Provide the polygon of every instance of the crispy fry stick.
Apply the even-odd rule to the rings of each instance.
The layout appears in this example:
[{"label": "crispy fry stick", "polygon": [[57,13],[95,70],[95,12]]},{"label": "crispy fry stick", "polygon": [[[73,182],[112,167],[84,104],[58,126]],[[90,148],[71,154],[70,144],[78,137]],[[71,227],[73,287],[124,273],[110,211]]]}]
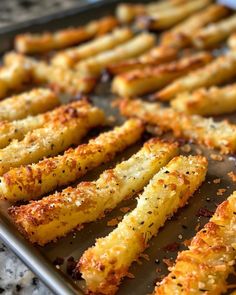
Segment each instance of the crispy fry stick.
[{"label": "crispy fry stick", "polygon": [[233,50],[235,50],[236,48],[236,33],[232,33],[234,34],[231,34],[229,38],[227,44],[228,42],[228,46]]},{"label": "crispy fry stick", "polygon": [[196,33],[192,39],[193,44],[198,48],[208,48],[218,44],[223,41],[227,39],[236,29],[236,14],[234,14],[234,15],[225,19],[214,24],[210,24],[210,25],[204,28],[203,28]]},{"label": "crispy fry stick", "polygon": [[174,48],[170,47],[162,46],[158,46],[151,49],[151,50],[136,58],[128,59],[128,60],[115,63],[108,65],[107,70],[110,74],[115,75],[137,69],[142,69],[148,66],[157,66],[163,63],[165,63],[173,60],[177,58],[178,50]]},{"label": "crispy fry stick", "polygon": [[186,0],[166,0],[164,1],[160,1],[147,4],[146,5],[140,4],[123,3],[118,5],[116,11],[116,15],[120,22],[124,23],[128,23],[135,19],[136,17],[144,14],[148,14],[154,12],[152,11],[158,12],[162,12],[178,5],[186,2]]},{"label": "crispy fry stick", "polygon": [[154,12],[147,15],[140,16],[140,18],[138,18],[138,26],[142,28],[145,28],[155,30],[159,30],[168,29],[172,27],[178,23],[182,21],[194,13],[206,7],[211,2],[213,1],[209,0],[192,0],[194,1],[189,1],[181,5],[175,6],[165,11],[165,10],[160,13],[154,11]]},{"label": "crispy fry stick", "polygon": [[28,92],[24,92],[24,93],[7,98],[0,102],[0,121],[6,120],[10,121],[22,119],[30,115],[36,115],[52,109],[60,104],[59,98],[55,94],[55,93],[48,89],[41,88],[37,88]]},{"label": "crispy fry stick", "polygon": [[[36,162],[45,157],[56,155],[63,151],[73,144],[78,144],[81,139],[88,131],[91,128],[104,123],[104,113],[99,109],[90,105],[85,102],[79,102],[78,106],[69,106],[66,113],[61,116],[60,120],[47,124],[41,128],[33,130],[26,135],[22,141],[13,141],[5,148],[0,150],[0,175],[2,175],[11,168]],[[81,107],[83,103],[85,107]]]},{"label": "crispy fry stick", "polygon": [[57,89],[63,92],[67,92],[72,94],[83,93],[87,93],[91,92],[96,84],[96,79],[92,77],[82,77],[78,71],[74,71],[70,69],[65,69],[61,67],[58,67],[46,64],[45,62],[35,60],[35,59],[23,56],[23,55],[12,52],[5,55],[4,60],[5,64],[10,65],[16,62],[22,65],[20,66],[31,70],[31,76],[33,81],[38,84],[43,83],[50,83],[57,91]]},{"label": "crispy fry stick", "polygon": [[21,120],[11,121],[13,122],[4,121],[0,122],[0,149],[6,147],[13,139],[22,140],[27,133],[34,130],[42,127],[49,124],[53,123],[55,124],[63,120],[67,120],[71,118],[71,109],[76,109],[74,110],[80,112],[80,109],[84,110],[85,106],[84,103],[74,102],[69,104],[60,106],[54,110],[35,116],[29,116]]},{"label": "crispy fry stick", "polygon": [[186,76],[180,78],[174,81],[169,85],[154,95],[155,98],[165,101],[173,99],[177,95],[182,92],[192,91],[198,88],[219,85],[227,81],[236,76],[236,70],[235,72],[236,62],[236,53],[231,52],[223,56],[218,57],[209,64],[202,68],[195,71],[191,72]]},{"label": "crispy fry stick", "polygon": [[88,290],[97,294],[114,294],[117,290],[121,280],[128,272],[130,266],[148,246],[148,242],[158,231],[160,227],[164,224],[168,217],[172,216],[179,208],[184,206],[189,198],[205,179],[207,168],[207,159],[201,156],[191,156],[187,157],[179,156],[170,161],[163,169],[153,177],[138,200],[137,207],[122,220],[115,229],[107,236],[103,238],[97,239],[96,244],[84,252],[77,266],[86,282]]},{"label": "crispy fry stick", "polygon": [[204,88],[198,89],[192,93],[187,92],[185,93],[180,93],[175,99],[171,101],[171,105],[175,110],[189,114],[197,114],[205,116],[206,115],[217,115],[221,114],[230,113],[236,111],[236,84],[232,84],[221,88],[217,87],[212,87],[208,89]]},{"label": "crispy fry stick", "polygon": [[153,47],[155,43],[155,36],[148,33],[141,33],[132,39],[116,47],[111,50],[103,52],[93,57],[91,57],[77,64],[76,68],[84,74],[95,76],[99,75],[103,69],[104,69],[110,64],[116,62],[122,61],[139,55]]},{"label": "crispy fry stick", "polygon": [[165,86],[173,80],[186,74],[194,69],[196,69],[208,63],[212,60],[212,55],[208,53],[201,52],[181,59],[170,63],[155,67],[146,67],[143,69],[134,70],[126,73],[121,74],[115,77],[112,83],[112,91],[116,93],[121,96],[125,96],[130,97],[143,94],[152,92]]},{"label": "crispy fry stick", "polygon": [[229,274],[234,272],[234,268],[236,253],[236,214],[236,192],[234,192],[228,199],[218,206],[214,215],[201,231],[198,232],[191,242],[188,250],[180,252],[177,258],[175,266],[171,268],[170,274],[166,277],[156,286],[154,294],[157,295],[172,294],[181,295],[204,294],[214,294],[216,295],[225,293],[227,290],[227,284],[226,280]]},{"label": "crispy fry stick", "polygon": [[21,90],[27,83],[31,82],[31,72],[29,68],[23,67],[17,62],[16,62],[9,65],[7,65],[0,68],[0,99],[4,98],[6,96],[11,92],[15,90]]},{"label": "crispy fry stick", "polygon": [[216,122],[209,118],[209,119],[196,115],[189,115],[175,111],[171,108],[163,108],[160,104],[154,103],[146,103],[138,100],[123,100],[120,106],[121,114],[127,117],[137,117],[150,124],[158,125],[165,130],[172,130],[176,137],[182,137],[193,140],[198,143],[213,148],[220,149],[222,153],[234,153],[236,150],[236,125],[231,124],[226,121]]},{"label": "crispy fry stick", "polygon": [[110,161],[114,157],[116,153],[121,151],[138,140],[143,132],[144,128],[140,121],[135,119],[127,120],[121,127],[117,127],[113,130],[102,134],[96,138],[90,140],[88,144],[81,145],[74,149],[70,149],[63,154],[65,155],[50,158],[43,160],[39,163],[12,169],[0,177],[0,197],[11,201],[24,200],[28,200],[45,194],[60,186],[64,186],[74,181],[85,174],[90,170],[100,165],[101,163]]},{"label": "crispy fry stick", "polygon": [[90,57],[100,53],[104,51],[109,50],[125,42],[133,37],[132,31],[128,28],[120,28],[108,34],[79,46],[75,47],[62,51],[55,55],[52,59],[52,64],[59,66],[62,66],[67,68],[71,68],[77,63],[82,60]]},{"label": "crispy fry stick", "polygon": [[215,22],[221,19],[229,14],[229,9],[221,5],[216,4],[212,4],[204,10],[196,13],[191,16],[179,24],[178,24],[169,31],[163,34],[161,40],[161,44],[165,46],[173,46],[179,48],[183,48],[191,44],[192,34],[200,29],[210,23]]},{"label": "crispy fry stick", "polygon": [[89,23],[83,27],[65,29],[54,33],[46,32],[42,34],[31,34],[29,33],[25,34],[17,35],[15,39],[15,46],[16,50],[22,53],[40,53],[48,51],[55,49],[59,49],[77,44],[90,39],[94,37],[102,35],[110,31],[119,24],[116,18],[109,16],[110,17],[105,17],[97,21],[94,21]]},{"label": "crispy fry stick", "polygon": [[95,221],[104,214],[105,210],[110,210],[116,207],[124,198],[133,196],[139,191],[148,183],[149,179],[177,153],[177,149],[175,144],[165,143],[157,139],[153,139],[146,143],[141,150],[126,161],[120,163],[113,169],[107,170],[101,174],[97,180],[92,182],[82,182],[75,188],[68,188],[59,193],[46,197],[41,200],[32,202],[29,205],[11,208],[10,213],[19,228],[30,241],[42,245],[64,235],[73,229],[84,223]]}]

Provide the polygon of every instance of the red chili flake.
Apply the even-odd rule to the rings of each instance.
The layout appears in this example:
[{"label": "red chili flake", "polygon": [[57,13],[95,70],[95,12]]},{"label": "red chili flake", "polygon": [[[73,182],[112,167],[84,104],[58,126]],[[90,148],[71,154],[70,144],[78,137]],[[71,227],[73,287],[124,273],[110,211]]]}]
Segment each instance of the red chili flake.
[{"label": "red chili flake", "polygon": [[175,242],[170,244],[169,244],[164,247],[163,249],[167,251],[174,252],[178,250],[180,245],[178,244],[180,243]]},{"label": "red chili flake", "polygon": [[206,208],[200,208],[197,213],[196,216],[198,217],[202,216],[203,217],[213,217],[211,216],[215,213],[211,211]]}]

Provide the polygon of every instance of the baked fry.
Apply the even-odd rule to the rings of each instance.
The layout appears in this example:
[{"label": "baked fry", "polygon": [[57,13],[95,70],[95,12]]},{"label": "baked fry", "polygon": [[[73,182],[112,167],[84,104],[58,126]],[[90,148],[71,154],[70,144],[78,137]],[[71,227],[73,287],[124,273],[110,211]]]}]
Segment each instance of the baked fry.
[{"label": "baked fry", "polygon": [[148,66],[157,66],[163,63],[165,63],[173,60],[177,58],[178,52],[178,50],[174,48],[170,47],[160,46],[158,46],[151,49],[151,50],[136,58],[128,59],[128,60],[115,63],[108,65],[107,70],[109,74],[115,75],[137,69],[142,69]]},{"label": "baked fry", "polygon": [[198,143],[206,146],[212,148],[220,149],[222,153],[234,153],[236,150],[236,125],[228,123],[227,121],[216,122],[211,118],[206,118],[196,115],[189,115],[176,111],[171,108],[163,108],[159,103],[147,103],[137,99],[135,100],[123,100],[120,106],[121,113],[126,117],[136,117],[141,119],[146,123],[160,126],[165,131],[172,130],[176,137],[190,139]]},{"label": "baked fry", "polygon": [[235,50],[236,48],[236,33],[232,33],[234,34],[231,34],[229,38],[227,43],[229,47],[233,50]]},{"label": "baked fry", "polygon": [[233,15],[214,24],[211,24],[204,28],[203,28],[193,36],[192,41],[193,44],[198,48],[209,48],[214,46],[227,39],[236,29],[236,14]]},{"label": "baked fry", "polygon": [[210,23],[215,22],[221,19],[229,14],[229,9],[221,5],[213,4],[209,6],[204,10],[194,14],[179,24],[178,24],[169,31],[163,34],[161,41],[162,46],[171,46],[179,48],[183,48],[191,44],[192,34]]},{"label": "baked fry", "polygon": [[169,9],[178,5],[186,2],[186,0],[164,0],[166,1],[161,1],[150,3],[145,5],[143,4],[139,4],[123,3],[118,5],[116,11],[116,15],[120,22],[124,23],[128,23],[135,19],[136,17],[144,14],[148,14],[153,12],[153,11],[157,12],[161,12],[164,10]]},{"label": "baked fry", "polygon": [[76,67],[78,71],[86,75],[98,76],[101,72],[104,69],[110,64],[116,62],[123,61],[123,60],[138,56],[153,47],[155,43],[155,39],[154,35],[147,33],[141,33],[132,39],[116,47],[111,50],[103,52],[93,57],[87,59],[78,63]]},{"label": "baked fry", "polygon": [[236,54],[230,51],[228,54],[219,57],[214,60],[209,64],[202,68],[189,73],[188,75],[175,80],[163,89],[155,94],[154,97],[161,100],[166,101],[173,99],[177,95],[182,92],[192,91],[198,88],[204,87],[208,87],[221,84],[231,79],[236,76],[236,70],[235,72],[236,62]]},{"label": "baked fry", "polygon": [[133,37],[133,34],[131,30],[127,28],[120,28],[108,34],[95,39],[82,45],[65,50],[58,53],[52,58],[52,64],[68,68],[72,68],[75,64],[82,60],[90,57],[100,53],[104,51],[109,50],[127,41]]},{"label": "baked fry", "polygon": [[[47,124],[41,128],[32,131],[26,134],[26,135],[22,141],[13,140],[6,148],[0,150],[0,175],[2,175],[10,169],[16,167],[33,163],[35,163],[45,157],[56,155],[65,150],[73,144],[78,144],[81,139],[91,128],[104,123],[104,113],[99,109],[85,102],[79,102],[78,107],[70,105],[61,117],[61,118],[54,122]],[[83,103],[85,107],[82,107]]]},{"label": "baked fry", "polygon": [[79,72],[71,69],[65,69],[61,67],[52,66],[44,62],[35,60],[35,59],[23,56],[23,55],[12,52],[5,55],[4,58],[4,63],[8,65],[15,64],[13,63],[18,62],[23,67],[31,70],[31,75],[32,79],[36,84],[49,83],[56,90],[63,92],[67,92],[73,95],[80,93],[88,93],[92,91],[96,84],[96,79],[92,77],[81,76]]},{"label": "baked fry", "polygon": [[201,231],[198,232],[191,242],[188,250],[180,252],[177,258],[175,266],[171,267],[171,272],[156,286],[154,294],[157,295],[172,294],[181,295],[204,294],[214,294],[216,295],[225,293],[227,290],[227,284],[226,280],[229,274],[234,272],[234,268],[236,253],[236,214],[236,192],[234,192],[228,199],[218,206],[214,215]]},{"label": "baked fry", "polygon": [[102,35],[110,31],[118,25],[117,19],[111,16],[105,17],[97,21],[94,21],[89,23],[83,27],[71,28],[66,29],[58,31],[53,33],[49,32],[46,32],[42,34],[33,34],[29,33],[17,35],[15,39],[15,46],[16,50],[22,53],[30,53],[28,54],[36,53],[40,53],[48,51],[55,49],[59,49],[74,45],[88,40],[95,37]]},{"label": "baked fry", "polygon": [[189,198],[205,179],[207,168],[207,159],[201,156],[192,156],[186,157],[180,156],[173,159],[158,173],[153,177],[138,200],[136,208],[124,218],[112,232],[108,236],[96,240],[96,245],[85,251],[77,265],[77,269],[81,271],[82,275],[86,282],[86,285],[89,291],[95,294],[114,294],[117,290],[122,278],[128,274],[128,270],[130,266],[148,246],[148,242],[158,231],[160,227],[164,224],[168,217],[172,216],[179,208],[184,206]]},{"label": "baked fry", "polygon": [[20,90],[24,88],[25,84],[31,82],[31,73],[30,69],[21,66],[19,63],[15,62],[10,65],[2,66],[0,69],[0,99],[4,98],[5,96],[9,95],[9,93],[15,90]]},{"label": "baked fry", "polygon": [[59,98],[55,94],[55,93],[48,89],[41,88],[37,88],[27,92],[7,98],[0,102],[0,121],[10,121],[22,119],[30,115],[36,115],[52,109],[60,104]]},{"label": "baked fry", "polygon": [[125,122],[122,126],[118,127],[111,131],[103,133],[96,138],[90,140],[88,144],[81,145],[74,149],[70,149],[63,154],[65,155],[45,159],[38,163],[13,169],[4,174],[0,179],[0,198],[4,198],[10,201],[27,200],[41,196],[60,186],[64,186],[69,184],[85,174],[90,170],[98,166],[102,163],[110,161],[116,154],[140,139],[144,129],[140,120],[132,119]]},{"label": "baked fry", "polygon": [[32,202],[28,205],[17,207],[11,207],[10,213],[19,230],[32,242],[42,245],[59,237],[63,236],[73,229],[84,223],[94,221],[103,215],[105,211],[115,208],[124,198],[133,196],[145,186],[151,177],[177,153],[177,149],[175,144],[166,143],[156,139],[152,139],[145,144],[142,149],[126,161],[121,162],[113,169],[107,170],[101,174],[97,180],[92,182],[82,182],[74,188],[70,187],[59,193],[46,197],[41,200]]},{"label": "baked fry", "polygon": [[71,118],[71,110],[75,109],[75,113],[76,112],[84,111],[85,107],[84,103],[74,102],[69,104],[61,106],[53,110],[46,113],[40,114],[36,116],[29,116],[21,120],[11,121],[13,122],[4,121],[0,122],[0,149],[6,147],[13,139],[22,140],[27,133],[34,130],[42,127],[46,125],[59,122],[63,120],[67,120]]},{"label": "baked fry", "polygon": [[171,101],[171,105],[175,110],[189,114],[197,114],[205,116],[208,115],[218,115],[222,114],[229,113],[236,111],[236,84],[232,84],[221,88],[217,87],[212,87],[208,89],[204,88],[198,89],[192,93],[187,92],[185,93],[180,93],[175,99]]},{"label": "baked fry", "polygon": [[192,0],[194,1],[189,1],[184,3],[184,4],[172,7],[165,11],[164,9],[161,13],[155,11],[147,15],[140,16],[138,19],[137,23],[140,28],[143,28],[155,30],[161,30],[168,29],[172,27],[178,23],[182,21],[194,13],[206,7],[210,4],[211,0]]},{"label": "baked fry", "polygon": [[212,60],[212,55],[204,52],[200,52],[190,56],[181,58],[180,60],[174,61],[170,63],[155,67],[146,67],[142,69],[135,70],[125,73],[119,75],[115,77],[112,83],[112,91],[121,96],[125,96],[130,97],[147,93],[157,90],[162,88],[175,79],[184,75],[193,70],[203,66],[208,63]]}]

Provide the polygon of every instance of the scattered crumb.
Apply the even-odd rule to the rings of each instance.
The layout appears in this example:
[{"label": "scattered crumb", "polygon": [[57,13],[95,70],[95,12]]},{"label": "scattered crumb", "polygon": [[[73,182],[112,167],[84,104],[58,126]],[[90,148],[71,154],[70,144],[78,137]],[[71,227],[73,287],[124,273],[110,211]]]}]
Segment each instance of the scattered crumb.
[{"label": "scattered crumb", "polygon": [[221,155],[217,154],[211,154],[210,157],[212,160],[219,161],[223,161],[223,157]]},{"label": "scattered crumb", "polygon": [[156,269],[156,273],[160,273],[161,272],[161,268],[157,267]]},{"label": "scattered crumb", "polygon": [[213,181],[214,184],[219,184],[221,181],[221,179],[219,178],[215,179]]},{"label": "scattered crumb", "polygon": [[206,208],[200,208],[197,213],[196,216],[201,217],[199,216],[204,217],[213,217],[211,216],[215,213],[211,211]]},{"label": "scattered crumb", "polygon": [[197,148],[195,149],[197,150],[195,150],[197,154],[198,155],[202,155],[203,153],[201,149]]},{"label": "scattered crumb", "polygon": [[53,262],[54,265],[59,266],[60,266],[64,264],[64,258],[62,257],[56,257],[54,261]]},{"label": "scattered crumb", "polygon": [[164,247],[164,250],[168,251],[173,252],[177,251],[179,248],[179,243],[175,242],[174,243],[168,244],[168,245]]},{"label": "scattered crumb", "polygon": [[122,218],[122,216],[117,216],[119,217],[116,217],[112,219],[107,222],[107,226],[115,226],[119,223]]},{"label": "scattered crumb", "polygon": [[135,278],[134,274],[133,274],[129,272],[128,272],[126,276],[131,279],[134,279]]},{"label": "scattered crumb", "polygon": [[148,261],[150,260],[149,255],[145,253],[141,253],[140,256],[142,258],[143,258]]},{"label": "scattered crumb", "polygon": [[228,175],[234,183],[235,181],[236,183],[236,174],[232,171],[228,173]]},{"label": "scattered crumb", "polygon": [[124,207],[120,208],[120,210],[122,213],[126,213],[131,211],[131,208],[129,207]]},{"label": "scattered crumb", "polygon": [[198,223],[195,228],[196,233],[198,231],[200,227],[200,223]]},{"label": "scattered crumb", "polygon": [[181,146],[180,150],[181,148],[181,151],[188,153],[191,151],[191,146],[188,144],[184,144],[186,145]]},{"label": "scattered crumb", "polygon": [[110,117],[109,115],[107,119],[110,124],[113,124],[116,120],[116,118],[114,116],[110,115]]},{"label": "scattered crumb", "polygon": [[226,190],[227,189],[222,188],[220,189],[218,189],[217,194],[217,196],[222,196]]},{"label": "scattered crumb", "polygon": [[191,242],[191,239],[187,239],[183,241],[183,245],[187,247],[190,246]]},{"label": "scattered crumb", "polygon": [[163,258],[163,262],[169,267],[171,267],[175,264],[174,263],[173,259]]}]

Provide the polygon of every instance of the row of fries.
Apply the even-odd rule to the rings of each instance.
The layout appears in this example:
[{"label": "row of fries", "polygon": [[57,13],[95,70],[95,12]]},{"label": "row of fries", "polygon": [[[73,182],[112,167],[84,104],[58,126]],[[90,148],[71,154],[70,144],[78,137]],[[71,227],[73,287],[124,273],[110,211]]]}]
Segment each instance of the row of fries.
[{"label": "row of fries", "polygon": [[[90,22],[83,26],[53,32],[18,35],[15,40],[15,51],[5,54],[0,72],[0,98],[4,98],[0,103],[0,199],[10,202],[9,214],[19,230],[30,242],[43,246],[64,236],[90,222],[94,222],[116,207],[124,200],[139,195],[136,207],[124,217],[110,234],[97,240],[94,245],[85,251],[77,263],[75,271],[81,273],[89,292],[93,294],[115,294],[131,265],[147,247],[150,240],[176,211],[187,203],[189,199],[205,180],[208,162],[204,156],[181,156],[177,143],[154,138],[144,143],[140,150],[111,169],[106,170],[95,180],[71,186],[90,170],[114,159],[116,155],[140,140],[147,124],[158,126],[163,132],[172,131],[175,137],[184,138],[227,154],[236,152],[236,125],[204,116],[224,114],[236,111],[236,84],[231,82],[236,76],[236,15],[229,9],[210,0],[167,0],[144,4],[121,4],[117,6],[116,17],[110,16]],[[227,290],[227,278],[234,270],[236,254],[236,191],[219,206],[210,221],[193,238],[188,250],[179,253],[175,264],[168,275],[155,287],[154,294],[221,294]],[[80,93],[85,94],[92,92],[104,70],[112,77],[111,91],[120,97],[118,105],[119,111],[127,120],[120,126],[101,134],[84,144],[80,144],[91,128],[107,124],[107,118],[101,109],[84,100],[61,104],[59,97],[61,93],[73,95]],[[213,49],[227,41],[228,52],[216,57]],[[49,61],[26,55],[43,53],[52,51]],[[149,93],[155,102],[147,102],[138,97]],[[6,98],[10,94],[24,90],[33,85],[37,88]],[[12,204],[19,201],[30,202],[24,205]],[[155,31],[161,32],[160,38],[156,37]],[[63,188],[60,192],[54,191],[58,188]],[[169,103],[168,108],[163,102]],[[50,86],[51,90],[43,86]]]}]

